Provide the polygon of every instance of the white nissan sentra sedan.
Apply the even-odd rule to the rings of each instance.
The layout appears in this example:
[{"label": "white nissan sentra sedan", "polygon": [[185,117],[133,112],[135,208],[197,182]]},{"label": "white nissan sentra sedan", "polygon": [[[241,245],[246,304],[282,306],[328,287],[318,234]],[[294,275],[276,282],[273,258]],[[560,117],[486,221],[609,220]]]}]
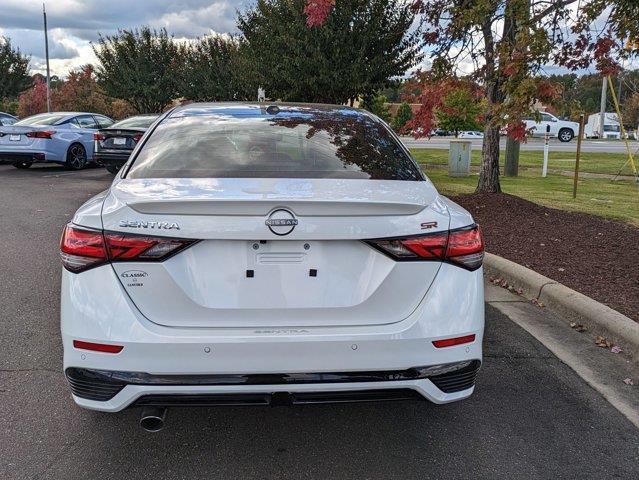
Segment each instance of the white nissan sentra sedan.
[{"label": "white nissan sentra sedan", "polygon": [[85,408],[113,412],[132,406],[144,406],[141,423],[148,430],[161,429],[166,407],[187,405],[296,404],[423,397],[435,403],[453,402],[470,396],[482,358],[484,315],[482,272],[483,244],[480,231],[469,213],[438,193],[394,134],[384,123],[366,111],[340,106],[296,104],[219,104],[184,105],[165,113],[143,137],[109,189],[86,202],[67,225],[61,239],[62,264],[61,319],[65,371],[75,402]]}]

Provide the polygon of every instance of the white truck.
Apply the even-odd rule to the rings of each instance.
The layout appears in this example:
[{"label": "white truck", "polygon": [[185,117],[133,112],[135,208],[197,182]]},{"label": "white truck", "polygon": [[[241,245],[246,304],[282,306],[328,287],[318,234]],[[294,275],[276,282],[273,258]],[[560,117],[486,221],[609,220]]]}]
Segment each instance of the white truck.
[{"label": "white truck", "polygon": [[621,127],[617,114],[606,112],[604,115],[603,138],[601,135],[600,123],[600,114],[597,113],[589,115],[587,124],[586,124],[584,129],[586,138],[621,139]]},{"label": "white truck", "polygon": [[530,131],[530,135],[536,137],[543,137],[547,131],[549,125],[549,136],[557,138],[562,142],[570,142],[579,132],[579,124],[576,122],[561,120],[549,113],[545,112],[539,112],[539,121],[533,116],[530,117],[524,120],[526,124],[526,129]]}]

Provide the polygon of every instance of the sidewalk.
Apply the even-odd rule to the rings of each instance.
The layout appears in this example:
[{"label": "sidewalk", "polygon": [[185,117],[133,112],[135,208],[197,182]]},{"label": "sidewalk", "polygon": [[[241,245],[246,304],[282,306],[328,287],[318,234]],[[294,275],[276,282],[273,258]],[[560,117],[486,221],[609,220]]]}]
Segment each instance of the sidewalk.
[{"label": "sidewalk", "polygon": [[[486,281],[485,286],[485,302],[494,307],[538,340],[558,358],[567,365],[637,427],[639,427],[639,368],[623,352],[615,354],[610,349],[597,347],[593,333],[587,332],[579,333],[548,309],[536,306],[523,297]],[[628,378],[633,379],[635,385],[628,385],[623,382]]]}]

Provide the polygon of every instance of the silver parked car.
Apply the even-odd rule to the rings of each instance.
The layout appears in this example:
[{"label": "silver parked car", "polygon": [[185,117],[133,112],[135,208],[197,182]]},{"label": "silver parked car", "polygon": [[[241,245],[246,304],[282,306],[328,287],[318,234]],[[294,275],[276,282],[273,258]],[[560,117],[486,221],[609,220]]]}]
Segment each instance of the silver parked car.
[{"label": "silver parked car", "polygon": [[35,115],[18,121],[10,126],[0,126],[0,160],[11,161],[16,168],[29,168],[33,163],[42,162],[50,162],[62,164],[68,168],[76,170],[84,168],[89,162],[93,161],[93,134],[100,128],[105,128],[113,124],[113,120],[107,117],[90,113],[72,112],[53,112]]},{"label": "silver parked car", "polygon": [[18,120],[19,119],[10,114],[4,112],[0,112],[0,126],[7,126],[15,124]]}]

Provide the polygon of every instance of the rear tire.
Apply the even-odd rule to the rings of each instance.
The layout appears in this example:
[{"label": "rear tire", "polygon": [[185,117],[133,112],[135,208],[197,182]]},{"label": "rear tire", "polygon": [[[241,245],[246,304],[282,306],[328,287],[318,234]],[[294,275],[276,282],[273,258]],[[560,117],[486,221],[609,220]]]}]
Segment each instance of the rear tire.
[{"label": "rear tire", "polygon": [[24,161],[20,161],[13,164],[14,167],[20,169],[27,169],[31,167],[33,163],[27,160],[22,160]]},{"label": "rear tire", "polygon": [[80,170],[86,167],[88,161],[86,151],[83,145],[76,143],[70,146],[67,152],[65,167],[72,170]]},{"label": "rear tire", "polygon": [[558,139],[562,142],[570,142],[574,137],[574,133],[571,129],[567,128],[564,128],[559,131],[558,135]]},{"label": "rear tire", "polygon": [[119,167],[112,165],[110,165],[105,167],[108,172],[115,175],[116,174],[120,171],[121,167]]}]

